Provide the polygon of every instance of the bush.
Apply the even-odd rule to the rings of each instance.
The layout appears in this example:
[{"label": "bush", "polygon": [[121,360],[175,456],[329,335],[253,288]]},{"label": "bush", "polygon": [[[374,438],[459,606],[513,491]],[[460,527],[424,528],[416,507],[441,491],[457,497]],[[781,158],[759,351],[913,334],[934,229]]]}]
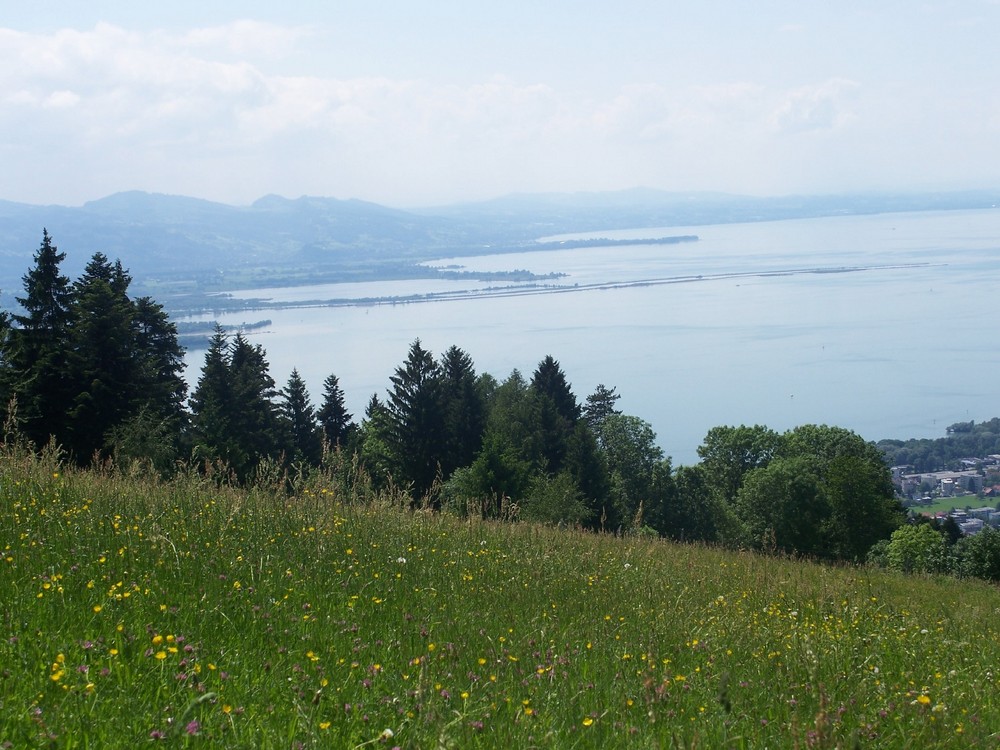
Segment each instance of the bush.
[{"label": "bush", "polygon": [[947,573],[951,567],[951,561],[946,541],[942,534],[926,524],[903,526],[894,531],[890,539],[886,555],[889,568],[907,573]]},{"label": "bush", "polygon": [[980,578],[991,581],[1000,581],[1000,531],[988,527],[979,533],[962,539],[957,545],[958,571],[961,576]]}]

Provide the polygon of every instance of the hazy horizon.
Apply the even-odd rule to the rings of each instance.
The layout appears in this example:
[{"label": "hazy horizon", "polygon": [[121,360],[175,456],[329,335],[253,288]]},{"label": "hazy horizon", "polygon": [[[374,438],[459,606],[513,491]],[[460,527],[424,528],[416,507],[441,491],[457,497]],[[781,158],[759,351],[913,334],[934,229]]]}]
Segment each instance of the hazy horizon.
[{"label": "hazy horizon", "polygon": [[60,1],[6,7],[0,31],[0,199],[33,204],[78,205],[129,189],[245,205],[267,194],[353,198],[405,209],[483,200],[519,193],[615,191],[643,187],[674,192],[718,192],[753,196],[992,189],[1000,185],[1000,68],[992,36],[1000,21],[1000,3],[990,0],[833,8],[776,0],[748,6],[719,2],[515,2],[485,7],[459,2],[405,3],[198,3],[182,0],[163,7],[114,0],[97,5]]}]

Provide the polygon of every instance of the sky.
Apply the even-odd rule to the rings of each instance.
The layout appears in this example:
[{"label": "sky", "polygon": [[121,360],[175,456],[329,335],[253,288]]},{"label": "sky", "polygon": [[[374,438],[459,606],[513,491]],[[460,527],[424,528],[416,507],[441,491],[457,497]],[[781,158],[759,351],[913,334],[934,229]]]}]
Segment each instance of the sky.
[{"label": "sky", "polygon": [[475,0],[174,1],[167,3],[0,0],[0,200],[75,206],[123,190],[181,194],[243,206],[266,194],[355,198],[405,208],[484,200],[512,193],[601,191],[645,187],[674,191],[717,191],[765,196],[799,193],[997,189],[1000,179],[1000,0],[880,0],[876,1],[728,0],[508,0],[488,3]]}]

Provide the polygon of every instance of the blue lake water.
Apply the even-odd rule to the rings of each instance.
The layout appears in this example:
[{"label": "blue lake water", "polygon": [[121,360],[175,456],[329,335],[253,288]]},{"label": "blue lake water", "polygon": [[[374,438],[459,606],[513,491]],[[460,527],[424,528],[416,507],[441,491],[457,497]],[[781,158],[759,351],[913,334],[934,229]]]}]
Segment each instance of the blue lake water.
[{"label": "blue lake water", "polygon": [[[390,378],[416,337],[437,355],[454,343],[470,353],[478,369],[503,380],[516,366],[527,378],[547,353],[559,360],[581,403],[600,382],[620,392],[619,408],[651,423],[665,452],[679,465],[697,462],[696,448],[710,427],[726,424],[765,424],[780,431],[806,422],[842,425],[869,439],[942,436],[949,423],[1000,416],[1000,350],[996,310],[1000,265],[1000,209],[975,211],[927,212],[605,232],[564,237],[624,239],[697,234],[699,242],[583,248],[438,260],[430,264],[488,271],[525,269],[538,273],[563,272],[545,293],[484,294],[499,284],[435,280],[359,283],[242,291],[234,294],[292,302],[470,292],[457,298],[408,303],[297,308],[222,316],[225,324],[266,316],[273,325],[250,335],[266,349],[274,378],[281,386],[296,366],[318,402],[325,376],[336,373],[358,421],[372,393],[385,394]],[[204,353],[189,354],[189,380],[197,381]]]}]

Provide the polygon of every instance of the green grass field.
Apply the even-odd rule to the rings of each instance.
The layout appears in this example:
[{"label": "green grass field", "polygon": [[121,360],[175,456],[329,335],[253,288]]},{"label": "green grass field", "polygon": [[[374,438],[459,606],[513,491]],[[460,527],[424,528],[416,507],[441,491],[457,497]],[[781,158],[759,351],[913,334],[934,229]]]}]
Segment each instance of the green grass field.
[{"label": "green grass field", "polygon": [[954,497],[944,497],[940,498],[931,505],[921,506],[914,506],[910,509],[915,512],[927,514],[935,514],[941,512],[947,512],[954,509],[979,508],[986,506],[994,507],[996,504],[995,500],[988,499],[984,499],[976,495],[963,495]]},{"label": "green grass field", "polygon": [[395,507],[391,497],[355,505],[319,478],[290,497],[262,490],[240,492],[191,476],[167,483],[66,470],[52,461],[13,453],[0,458],[0,614],[0,747],[133,747],[147,745],[265,748],[339,748],[878,747],[882,748],[997,747],[1000,728],[1000,591],[983,583],[896,576],[861,568],[836,568],[701,547],[414,513]]}]

